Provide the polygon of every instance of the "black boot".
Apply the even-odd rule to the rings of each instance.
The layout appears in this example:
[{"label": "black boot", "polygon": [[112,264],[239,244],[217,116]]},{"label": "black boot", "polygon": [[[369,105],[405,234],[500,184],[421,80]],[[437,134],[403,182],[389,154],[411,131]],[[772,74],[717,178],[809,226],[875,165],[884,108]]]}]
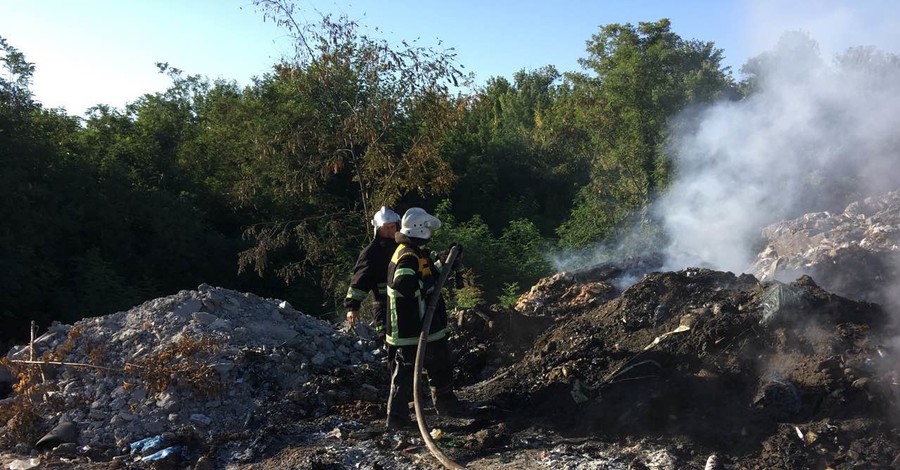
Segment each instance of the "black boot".
[{"label": "black boot", "polygon": [[457,417],[461,414],[462,408],[460,401],[452,390],[439,390],[432,388],[431,390],[432,398],[435,408],[439,416]]},{"label": "black boot", "polygon": [[386,423],[387,430],[392,431],[410,431],[415,429],[415,424],[408,415],[393,414],[389,414]]}]

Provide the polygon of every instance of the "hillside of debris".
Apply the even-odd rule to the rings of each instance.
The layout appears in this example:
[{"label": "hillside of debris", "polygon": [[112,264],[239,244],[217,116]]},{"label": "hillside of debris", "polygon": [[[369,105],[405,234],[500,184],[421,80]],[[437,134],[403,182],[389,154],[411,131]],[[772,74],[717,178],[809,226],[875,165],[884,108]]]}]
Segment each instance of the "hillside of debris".
[{"label": "hillside of debris", "polygon": [[670,449],[683,449],[675,455],[686,463],[695,453],[717,453],[723,460],[751,468],[841,468],[842,461],[871,468],[892,463],[900,451],[900,439],[891,417],[896,416],[898,374],[893,329],[886,314],[875,304],[855,302],[825,292],[806,276],[788,285],[776,282],[760,283],[753,277],[700,269],[688,269],[677,272],[650,274],[611,301],[587,311],[543,334],[522,360],[470,389],[471,395],[508,412],[510,428],[539,425],[568,436],[589,436],[614,442],[638,442],[649,439]]},{"label": "hillside of debris", "polygon": [[885,194],[850,203],[842,213],[817,212],[768,226],[762,230],[766,245],[752,266],[752,271],[762,280],[792,280],[804,274],[810,275],[825,289],[850,298],[900,306],[900,290],[896,287],[900,278],[900,190]]},{"label": "hillside of debris", "polygon": [[[283,421],[311,419],[326,415],[336,404],[359,399],[378,400],[384,387],[379,356],[384,354],[370,341],[343,334],[328,323],[299,312],[285,302],[203,285],[197,289],[146,302],[128,311],[82,320],[72,325],[55,325],[31,344],[12,348],[0,366],[14,380],[12,396],[3,399],[0,409],[0,448],[26,453],[47,449],[64,455],[106,460],[134,453],[128,446],[147,438],[155,439],[155,444],[138,452],[140,458],[169,447],[185,450],[184,457],[198,458],[202,453],[229,452],[228,459],[244,461],[256,458],[251,444],[262,431]],[[62,437],[53,434],[61,429],[66,431]]]}]

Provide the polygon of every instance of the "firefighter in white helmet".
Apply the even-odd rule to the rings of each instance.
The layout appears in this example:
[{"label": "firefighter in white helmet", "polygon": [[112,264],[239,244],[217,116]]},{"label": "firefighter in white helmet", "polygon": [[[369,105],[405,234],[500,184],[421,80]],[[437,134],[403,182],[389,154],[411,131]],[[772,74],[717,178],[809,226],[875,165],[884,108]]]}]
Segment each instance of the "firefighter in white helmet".
[{"label": "firefighter in white helmet", "polygon": [[[442,294],[433,290],[441,267],[440,261],[435,262],[425,247],[432,235],[433,231],[441,226],[441,221],[420,208],[411,208],[403,215],[400,231],[396,234],[397,248],[390,261],[387,274],[388,311],[385,341],[387,345],[391,372],[391,385],[388,403],[387,428],[398,429],[413,427],[407,404],[412,400],[414,368],[418,339],[422,329],[422,319],[430,296]],[[453,391],[451,359],[447,340],[448,330],[447,313],[443,298],[439,298],[427,338],[428,343],[424,363],[435,408],[439,414],[452,415],[459,409],[459,402]]]},{"label": "firefighter in white helmet", "polygon": [[379,211],[375,213],[371,221],[375,235],[374,240],[365,247],[358,257],[344,303],[347,310],[347,320],[351,327],[359,320],[361,304],[371,290],[375,301],[375,309],[374,328],[379,336],[383,338],[387,305],[386,288],[387,268],[391,257],[397,246],[394,236],[398,229],[401,218],[395,211],[383,206]]}]

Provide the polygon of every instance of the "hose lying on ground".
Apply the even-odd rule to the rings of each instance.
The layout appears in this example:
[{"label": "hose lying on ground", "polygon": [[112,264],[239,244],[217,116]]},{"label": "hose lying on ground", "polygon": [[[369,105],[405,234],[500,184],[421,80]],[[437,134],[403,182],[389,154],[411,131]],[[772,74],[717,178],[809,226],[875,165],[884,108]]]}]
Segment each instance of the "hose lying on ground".
[{"label": "hose lying on ground", "polygon": [[422,329],[419,339],[415,363],[413,387],[414,405],[418,427],[424,442],[431,453],[448,469],[462,469],[463,467],[446,456],[435,444],[427,428],[422,410],[420,395],[420,378],[426,350],[427,340],[433,315],[440,297],[441,289],[446,280],[459,253],[459,246],[453,246],[450,251],[442,267],[441,272],[433,291],[422,324]]}]

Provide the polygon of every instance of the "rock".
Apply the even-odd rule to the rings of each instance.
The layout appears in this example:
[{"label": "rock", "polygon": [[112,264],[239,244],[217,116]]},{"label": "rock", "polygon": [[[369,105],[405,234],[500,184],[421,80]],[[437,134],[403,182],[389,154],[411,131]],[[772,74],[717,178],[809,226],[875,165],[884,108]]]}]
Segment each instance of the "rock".
[{"label": "rock", "polygon": [[193,320],[198,323],[203,325],[207,325],[211,324],[217,320],[218,318],[214,315],[210,313],[204,312],[196,312],[192,314]]},{"label": "rock", "polygon": [[210,425],[212,423],[212,419],[207,416],[203,414],[195,413],[197,414],[191,414],[189,418],[191,422],[205,427]]},{"label": "rock", "polygon": [[51,455],[56,456],[71,456],[76,454],[77,450],[77,445],[74,443],[64,443],[57,446],[52,450]]},{"label": "rock", "polygon": [[41,458],[31,458],[29,459],[21,459],[15,460],[10,463],[8,467],[9,470],[29,470],[40,467],[41,462]]},{"label": "rock", "polygon": [[315,356],[314,355],[310,361],[313,365],[319,366],[323,365],[326,359],[326,357],[323,353],[319,352]]},{"label": "rock", "polygon": [[214,461],[210,458],[206,456],[201,456],[197,461],[192,470],[214,470],[216,467]]},{"label": "rock", "polygon": [[720,460],[716,454],[711,454],[708,458],[705,465],[704,470],[724,470],[724,466],[721,464]]},{"label": "rock", "polygon": [[[89,369],[62,368],[56,390],[33,396],[37,406],[46,407],[45,398],[80,430],[81,440],[101,449],[191,424],[214,437],[243,428],[247,416],[261,416],[257,425],[290,412],[291,416],[322,416],[336,403],[360,392],[377,401],[383,391],[375,387],[363,388],[363,373],[370,370],[362,361],[363,352],[374,347],[335,329],[331,324],[306,315],[279,301],[205,285],[197,291],[185,291],[166,297],[150,300],[127,311],[81,320],[70,326],[59,326],[41,341],[47,347],[34,351],[38,354],[48,353],[52,344],[62,345],[68,331],[76,327],[79,333],[67,354],[67,361],[96,363],[97,345],[102,345],[104,365],[125,370],[123,374],[107,374]],[[295,402],[289,409],[282,406],[287,390],[301,390],[310,399]],[[15,346],[10,354],[28,354],[27,347]],[[375,363],[379,359],[367,353],[366,361]],[[30,444],[21,450],[30,451]]]},{"label": "rock", "polygon": [[155,402],[156,406],[162,410],[167,412],[171,412],[177,408],[177,404],[175,398],[170,392],[164,392],[159,395]]},{"label": "rock", "polygon": [[231,323],[227,319],[217,318],[216,320],[209,324],[209,328],[213,330],[222,331],[228,331],[232,329]]},{"label": "rock", "polygon": [[196,313],[200,313],[200,309],[204,306],[200,299],[192,297],[186,300],[177,307],[171,312],[174,316],[182,319],[186,319]]},{"label": "rock", "polygon": [[768,244],[758,254],[751,269],[762,280],[789,280],[806,273],[827,290],[846,297],[880,303],[892,300],[890,289],[900,277],[900,192],[893,191],[874,198],[849,204],[842,214],[823,212],[805,214],[799,218],[770,225],[761,231]]}]

